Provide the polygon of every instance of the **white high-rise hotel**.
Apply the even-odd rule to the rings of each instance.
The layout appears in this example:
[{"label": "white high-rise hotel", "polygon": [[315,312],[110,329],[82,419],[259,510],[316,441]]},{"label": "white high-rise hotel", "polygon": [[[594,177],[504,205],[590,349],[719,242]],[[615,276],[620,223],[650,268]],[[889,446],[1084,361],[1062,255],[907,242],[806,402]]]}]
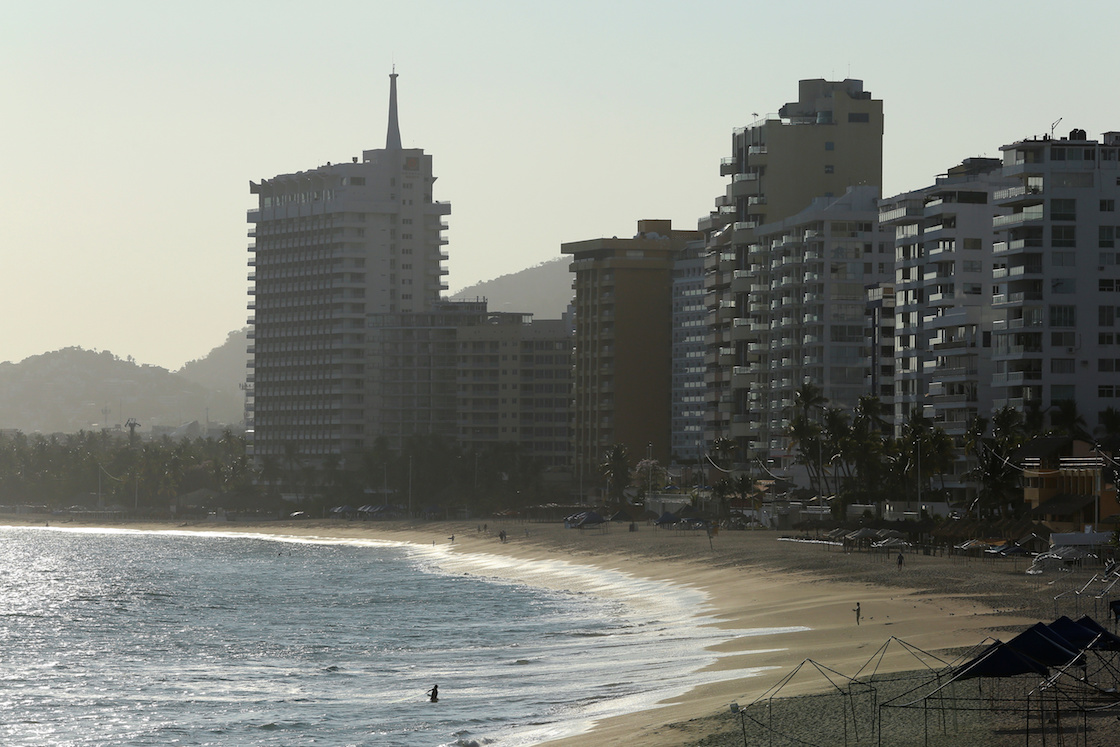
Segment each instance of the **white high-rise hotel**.
[{"label": "white high-rise hotel", "polygon": [[250,320],[249,422],[254,431],[253,452],[257,458],[295,453],[311,459],[360,451],[378,434],[366,406],[368,391],[366,328],[374,315],[429,312],[446,286],[444,217],[450,213],[450,204],[433,201],[432,159],[421,149],[402,148],[398,124],[396,73],[391,75],[388,127],[385,148],[364,151],[361,158],[249,183],[259,204],[246,215],[250,225]]}]

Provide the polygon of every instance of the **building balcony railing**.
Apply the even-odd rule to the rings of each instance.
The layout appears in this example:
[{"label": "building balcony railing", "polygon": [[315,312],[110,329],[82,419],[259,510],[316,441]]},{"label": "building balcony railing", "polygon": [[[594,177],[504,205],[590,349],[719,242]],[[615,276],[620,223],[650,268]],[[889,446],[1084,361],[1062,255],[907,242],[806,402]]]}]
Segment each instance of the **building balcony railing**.
[{"label": "building balcony railing", "polygon": [[998,229],[1019,226],[1031,222],[1041,222],[1044,218],[1041,208],[1036,211],[1026,211],[1006,215],[994,216],[992,225],[994,229]]}]

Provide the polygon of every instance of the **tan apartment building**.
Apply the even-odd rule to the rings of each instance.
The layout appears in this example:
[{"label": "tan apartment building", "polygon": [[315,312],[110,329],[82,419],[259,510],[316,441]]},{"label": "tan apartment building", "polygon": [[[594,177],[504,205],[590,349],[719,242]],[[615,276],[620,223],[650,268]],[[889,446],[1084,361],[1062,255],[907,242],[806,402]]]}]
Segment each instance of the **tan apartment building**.
[{"label": "tan apartment building", "polygon": [[[883,119],[882,100],[873,99],[860,80],[800,80],[798,100],[782,107],[777,115],[769,115],[733,132],[731,156],[723,160],[720,173],[729,178],[725,193],[716,200],[715,209],[697,224],[706,240],[705,280],[708,315],[705,439],[709,445],[718,438],[733,438],[738,446],[736,460],[745,461],[755,452],[769,448],[771,439],[756,426],[772,420],[773,401],[748,399],[752,386],[762,382],[764,359],[756,355],[777,331],[771,328],[774,300],[774,280],[790,284],[781,295],[792,300],[795,285],[801,304],[820,306],[814,295],[820,283],[801,266],[808,254],[818,249],[808,240],[778,256],[770,256],[771,246],[756,233],[760,226],[774,226],[808,208],[816,198],[840,199],[853,185],[874,191],[876,197],[881,184]],[[796,330],[787,326],[789,345],[797,346]],[[874,282],[875,272],[852,282]],[[796,390],[810,370],[789,385]]]},{"label": "tan apartment building", "polygon": [[674,230],[669,220],[640,220],[632,238],[602,238],[562,244],[561,252],[573,256],[570,268],[574,276],[575,301],[573,442],[576,477],[585,488],[598,482],[599,467],[613,443],[625,444],[634,463],[648,454],[665,465],[670,461],[670,425],[672,373],[672,306],[673,262],[688,242],[700,238],[698,231]]}]

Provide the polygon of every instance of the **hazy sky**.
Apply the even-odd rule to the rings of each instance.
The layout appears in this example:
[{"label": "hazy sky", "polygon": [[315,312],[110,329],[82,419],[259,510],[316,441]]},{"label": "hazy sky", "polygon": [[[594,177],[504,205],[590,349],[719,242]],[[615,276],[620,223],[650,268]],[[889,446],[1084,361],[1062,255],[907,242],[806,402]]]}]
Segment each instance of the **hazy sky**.
[{"label": "hazy sky", "polygon": [[1120,2],[975,2],[610,2],[463,1],[213,2],[8,1],[0,28],[2,135],[0,142],[0,362],[77,344],[173,369],[205,354],[246,322],[248,181],[345,160],[384,145],[390,67],[398,66],[402,141],[434,157],[435,199],[451,201],[449,240],[451,290],[558,257],[560,242],[632,233],[639,218],[670,218],[678,227],[693,228],[724,188],[718,161],[730,153],[731,130],[796,99],[801,78],[859,78],[885,109],[885,195],[921,187],[967,156],[999,156],[999,146],[1029,136],[1081,127],[1093,138],[1120,127],[1120,85],[1116,81]]}]

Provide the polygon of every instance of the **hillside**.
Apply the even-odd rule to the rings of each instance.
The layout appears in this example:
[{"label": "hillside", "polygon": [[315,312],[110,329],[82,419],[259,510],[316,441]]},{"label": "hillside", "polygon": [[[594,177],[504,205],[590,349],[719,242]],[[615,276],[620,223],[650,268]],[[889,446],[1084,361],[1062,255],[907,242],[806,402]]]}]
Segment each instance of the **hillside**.
[{"label": "hillside", "polygon": [[515,273],[508,274],[461,289],[453,295],[453,299],[464,299],[487,298],[490,311],[532,313],[536,319],[559,319],[565,312],[572,299],[572,277],[568,269],[570,258],[563,257],[540,264]]},{"label": "hillside", "polygon": [[205,357],[188,362],[175,373],[186,379],[216,392],[238,393],[246,377],[247,348],[249,327],[229,332],[225,342],[212,350]]},{"label": "hillside", "polygon": [[27,433],[66,433],[123,425],[133,417],[144,430],[154,425],[177,426],[196,420],[200,422],[240,422],[244,416],[240,390],[215,392],[159,367],[138,364],[130,360],[123,360],[107,351],[100,352],[74,347],[30,357],[18,363],[0,362],[0,429],[17,429]]},{"label": "hillside", "polygon": [[[175,427],[191,422],[238,423],[243,420],[243,393],[240,388],[245,379],[248,328],[230,332],[224,342],[202,358],[188,362],[177,372],[120,358],[108,351],[93,351],[75,347],[33,356],[18,363],[0,362],[0,429],[17,429],[27,433],[65,433],[121,426],[133,417],[145,431],[154,425]],[[538,319],[556,319],[566,312],[572,296],[568,257],[558,259],[464,288],[452,297],[459,299],[487,298],[490,310],[531,313]]]}]

